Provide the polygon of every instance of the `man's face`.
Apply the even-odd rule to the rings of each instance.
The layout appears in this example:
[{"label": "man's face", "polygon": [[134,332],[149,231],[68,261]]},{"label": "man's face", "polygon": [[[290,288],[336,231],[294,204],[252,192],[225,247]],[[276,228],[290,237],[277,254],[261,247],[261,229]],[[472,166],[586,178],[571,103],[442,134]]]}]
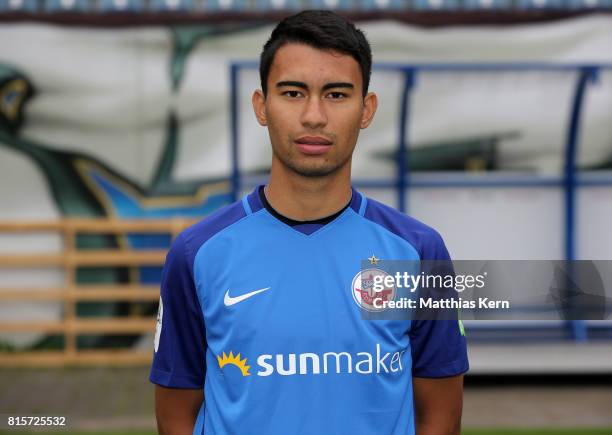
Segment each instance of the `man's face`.
[{"label": "man's face", "polygon": [[356,143],[360,129],[368,126],[376,109],[376,96],[370,92],[364,100],[362,93],[362,77],[359,65],[351,56],[331,51],[320,50],[303,44],[287,43],[277,50],[268,77],[268,89],[266,98],[259,89],[253,96],[253,103],[256,115],[260,124],[268,127],[275,161],[303,176],[318,177],[329,175],[348,165]]}]

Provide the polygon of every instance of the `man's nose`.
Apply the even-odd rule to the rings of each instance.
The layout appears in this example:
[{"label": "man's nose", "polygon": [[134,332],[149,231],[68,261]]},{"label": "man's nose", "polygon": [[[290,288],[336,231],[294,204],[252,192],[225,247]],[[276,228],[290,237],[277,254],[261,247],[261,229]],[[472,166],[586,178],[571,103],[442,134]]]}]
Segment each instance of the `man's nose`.
[{"label": "man's nose", "polygon": [[313,129],[319,128],[327,124],[327,118],[324,106],[322,101],[317,97],[312,98],[308,98],[303,112],[301,121],[304,126]]}]

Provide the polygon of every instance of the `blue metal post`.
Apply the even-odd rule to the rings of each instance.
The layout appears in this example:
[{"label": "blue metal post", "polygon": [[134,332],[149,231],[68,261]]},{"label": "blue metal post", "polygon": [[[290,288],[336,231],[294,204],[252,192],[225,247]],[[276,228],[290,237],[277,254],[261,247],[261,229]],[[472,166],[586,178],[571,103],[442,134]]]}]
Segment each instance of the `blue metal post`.
[{"label": "blue metal post", "polygon": [[401,96],[400,104],[399,123],[399,131],[397,155],[397,181],[398,209],[402,212],[407,212],[407,204],[405,195],[408,178],[409,166],[407,165],[409,157],[409,148],[407,144],[409,105],[409,94],[413,86],[416,72],[415,68],[404,69],[404,84]]},{"label": "blue metal post", "polygon": [[[586,88],[589,81],[595,76],[597,71],[595,67],[587,66],[580,69],[573,100],[570,122],[567,137],[567,142],[565,156],[564,181],[565,195],[565,259],[569,262],[570,278],[572,275],[572,266],[571,262],[576,259],[576,248],[575,244],[576,222],[575,212],[576,194],[576,162],[577,146],[580,124],[580,119]],[[583,342],[587,340],[588,336],[587,326],[585,320],[574,320],[570,322],[571,330],[576,341]]]},{"label": "blue metal post", "polygon": [[240,193],[241,186],[239,162],[239,113],[238,90],[238,84],[239,64],[231,64],[230,69],[230,104],[231,156],[231,194],[232,202],[237,200]]}]

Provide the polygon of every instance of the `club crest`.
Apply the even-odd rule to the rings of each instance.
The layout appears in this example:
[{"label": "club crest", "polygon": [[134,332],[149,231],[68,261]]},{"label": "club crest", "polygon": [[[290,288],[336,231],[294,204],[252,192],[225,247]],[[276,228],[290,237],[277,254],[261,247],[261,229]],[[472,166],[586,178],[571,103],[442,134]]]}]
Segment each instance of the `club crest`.
[{"label": "club crest", "polygon": [[368,311],[375,312],[383,311],[385,308],[380,307],[383,301],[390,301],[394,299],[396,295],[396,289],[394,285],[390,287],[384,285],[382,289],[375,289],[374,281],[376,277],[380,276],[379,280],[383,282],[385,277],[390,275],[386,272],[377,268],[371,268],[359,271],[352,280],[352,295],[354,300],[359,307]]}]

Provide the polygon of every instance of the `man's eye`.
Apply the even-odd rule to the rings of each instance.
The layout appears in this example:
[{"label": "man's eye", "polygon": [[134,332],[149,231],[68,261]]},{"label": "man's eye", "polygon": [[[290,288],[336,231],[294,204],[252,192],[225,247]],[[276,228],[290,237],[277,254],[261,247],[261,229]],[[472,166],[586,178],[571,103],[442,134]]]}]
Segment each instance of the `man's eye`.
[{"label": "man's eye", "polygon": [[300,96],[301,96],[301,92],[293,90],[289,90],[291,91],[285,91],[283,94],[291,98],[296,98]]},{"label": "man's eye", "polygon": [[347,95],[345,93],[341,92],[330,92],[327,96],[332,99],[342,99],[347,97]]}]

